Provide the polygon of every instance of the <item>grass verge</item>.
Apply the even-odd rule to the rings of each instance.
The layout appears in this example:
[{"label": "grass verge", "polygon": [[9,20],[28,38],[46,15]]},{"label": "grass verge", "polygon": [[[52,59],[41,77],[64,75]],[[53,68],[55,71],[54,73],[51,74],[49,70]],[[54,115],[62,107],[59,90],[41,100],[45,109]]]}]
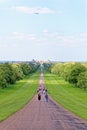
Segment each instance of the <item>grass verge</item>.
[{"label": "grass verge", "polygon": [[54,100],[55,100],[64,107],[70,111],[74,113],[80,117],[86,120],[87,120],[87,91],[84,91],[80,89],[75,87],[57,76],[53,74],[49,74],[45,73],[44,76],[46,87],[48,90],[48,92]]},{"label": "grass verge", "polygon": [[39,73],[36,73],[32,74],[28,76],[24,79],[20,81],[19,81],[14,85],[10,85],[8,88],[4,89],[0,89],[0,121],[4,120],[5,119],[9,116],[12,115],[12,114],[20,109],[26,104],[30,101],[35,94],[38,87],[39,79]]}]

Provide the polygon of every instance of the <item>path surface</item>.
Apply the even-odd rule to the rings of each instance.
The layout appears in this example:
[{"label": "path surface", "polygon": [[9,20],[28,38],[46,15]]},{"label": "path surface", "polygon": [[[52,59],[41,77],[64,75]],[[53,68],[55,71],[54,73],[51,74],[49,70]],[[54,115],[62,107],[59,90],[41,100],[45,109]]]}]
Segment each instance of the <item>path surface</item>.
[{"label": "path surface", "polygon": [[[43,95],[42,93],[41,101],[38,101],[37,96],[36,94],[35,96],[24,108],[17,112],[13,115],[4,121],[0,123],[0,130],[87,130],[87,122],[86,122],[81,119],[80,119],[57,104],[50,98],[48,102],[45,101],[44,93]],[[40,81],[40,87],[44,87],[44,83],[43,74],[41,74]]]}]

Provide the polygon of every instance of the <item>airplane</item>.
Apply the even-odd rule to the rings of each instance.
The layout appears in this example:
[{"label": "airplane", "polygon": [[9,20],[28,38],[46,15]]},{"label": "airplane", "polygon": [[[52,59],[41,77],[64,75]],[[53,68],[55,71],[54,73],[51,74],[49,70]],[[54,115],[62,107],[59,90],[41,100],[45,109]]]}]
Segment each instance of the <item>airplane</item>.
[{"label": "airplane", "polygon": [[34,13],[35,14],[37,15],[41,13],[39,13],[40,9],[38,8],[37,8]]},{"label": "airplane", "polygon": [[34,14],[38,15],[40,13],[36,12]]}]

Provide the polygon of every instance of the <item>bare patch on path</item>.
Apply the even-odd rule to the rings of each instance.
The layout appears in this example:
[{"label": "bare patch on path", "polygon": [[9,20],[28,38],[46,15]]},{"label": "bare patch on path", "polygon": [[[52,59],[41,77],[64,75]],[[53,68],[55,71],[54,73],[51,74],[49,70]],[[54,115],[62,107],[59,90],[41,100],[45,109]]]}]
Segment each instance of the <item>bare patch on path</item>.
[{"label": "bare patch on path", "polygon": [[[0,130],[87,130],[87,122],[84,121],[71,113],[63,108],[50,98],[48,102],[45,101],[45,97],[43,93],[41,96],[41,100],[39,102],[36,94],[35,96],[24,108],[17,112],[13,115],[4,121],[0,123]],[[44,81],[43,74],[41,74],[40,79],[40,84],[42,88],[44,85]]]}]

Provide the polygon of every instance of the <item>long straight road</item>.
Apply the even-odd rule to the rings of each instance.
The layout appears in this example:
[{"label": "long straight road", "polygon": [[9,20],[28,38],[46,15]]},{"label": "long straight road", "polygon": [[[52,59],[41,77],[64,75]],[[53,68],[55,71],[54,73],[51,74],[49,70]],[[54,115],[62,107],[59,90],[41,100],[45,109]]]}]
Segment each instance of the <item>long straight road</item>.
[{"label": "long straight road", "polygon": [[[41,100],[39,101],[38,102],[37,93],[32,100],[22,109],[11,116],[7,119],[0,123],[0,130],[87,130],[87,122],[79,118],[70,112],[66,110],[54,101],[49,96],[49,100],[47,103],[45,100],[45,96],[43,93],[41,96]],[[44,78],[42,73],[40,76],[40,80],[39,87],[44,88]]]}]

